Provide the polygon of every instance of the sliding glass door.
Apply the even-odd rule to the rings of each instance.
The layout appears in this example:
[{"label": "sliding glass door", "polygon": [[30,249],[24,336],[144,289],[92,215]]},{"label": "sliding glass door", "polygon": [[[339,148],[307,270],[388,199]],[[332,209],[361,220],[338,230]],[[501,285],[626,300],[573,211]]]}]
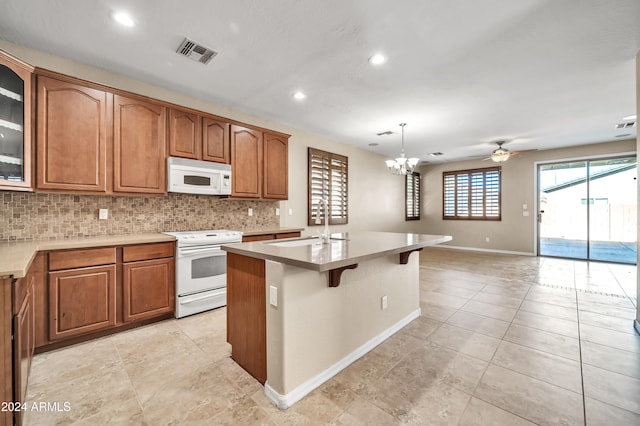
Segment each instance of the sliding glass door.
[{"label": "sliding glass door", "polygon": [[538,165],[539,208],[538,223],[539,255],[636,264],[637,260],[637,165],[635,156],[545,164]]}]

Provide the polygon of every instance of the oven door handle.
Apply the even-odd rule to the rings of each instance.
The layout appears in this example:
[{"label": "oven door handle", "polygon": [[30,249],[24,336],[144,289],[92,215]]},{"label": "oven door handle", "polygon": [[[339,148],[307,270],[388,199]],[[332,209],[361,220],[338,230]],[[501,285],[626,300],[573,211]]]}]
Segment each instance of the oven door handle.
[{"label": "oven door handle", "polygon": [[190,299],[183,301],[179,301],[180,304],[184,304],[184,305],[204,300],[213,298],[218,297],[220,296],[220,292],[215,294],[210,294],[191,299]]},{"label": "oven door handle", "polygon": [[202,254],[207,253],[213,255],[224,255],[227,253],[221,249],[220,246],[208,246],[204,247],[201,246],[197,247],[188,247],[178,248],[178,255],[191,255]]}]

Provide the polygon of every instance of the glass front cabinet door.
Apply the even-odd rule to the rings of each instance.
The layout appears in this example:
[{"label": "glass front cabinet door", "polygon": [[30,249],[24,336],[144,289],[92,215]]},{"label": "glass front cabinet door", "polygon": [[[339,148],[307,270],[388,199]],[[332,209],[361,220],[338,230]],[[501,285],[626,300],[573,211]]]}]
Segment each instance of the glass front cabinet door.
[{"label": "glass front cabinet door", "polygon": [[31,91],[33,68],[12,57],[0,50],[0,190],[31,190],[31,150],[32,146],[31,131]]}]

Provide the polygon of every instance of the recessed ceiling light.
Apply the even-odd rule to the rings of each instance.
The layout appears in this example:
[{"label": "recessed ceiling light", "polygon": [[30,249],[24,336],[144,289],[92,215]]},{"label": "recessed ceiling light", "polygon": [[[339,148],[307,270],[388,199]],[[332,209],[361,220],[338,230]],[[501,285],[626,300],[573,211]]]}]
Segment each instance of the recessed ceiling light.
[{"label": "recessed ceiling light", "polygon": [[377,143],[369,143],[368,146],[374,147],[380,145]]},{"label": "recessed ceiling light", "polygon": [[131,16],[125,12],[114,12],[111,16],[115,21],[124,26],[129,27],[133,27],[135,24],[135,22]]},{"label": "recessed ceiling light", "polygon": [[306,98],[307,97],[306,94],[300,91],[298,91],[293,94],[294,99],[298,100],[302,100]]},{"label": "recessed ceiling light", "polygon": [[633,114],[635,115],[631,115],[621,118],[624,120],[635,120],[637,117],[637,115]]},{"label": "recessed ceiling light", "polygon": [[369,62],[374,65],[378,65],[382,64],[386,62],[386,57],[383,55],[379,53],[377,54],[375,54],[369,58]]}]

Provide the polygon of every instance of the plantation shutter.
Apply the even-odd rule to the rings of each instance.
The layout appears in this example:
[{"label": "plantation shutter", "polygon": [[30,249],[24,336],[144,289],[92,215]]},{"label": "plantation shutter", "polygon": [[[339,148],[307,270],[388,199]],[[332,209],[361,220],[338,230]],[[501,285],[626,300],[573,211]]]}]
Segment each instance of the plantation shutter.
[{"label": "plantation shutter", "polygon": [[420,220],[420,212],[421,208],[420,203],[420,194],[421,190],[420,185],[420,173],[414,172],[406,175],[406,211],[405,220]]},{"label": "plantation shutter", "polygon": [[[321,198],[327,199],[329,203],[329,224],[348,224],[348,158],[340,155],[311,148],[308,148],[308,225],[316,225],[316,215]],[[324,207],[319,208],[320,224],[324,224]]]},{"label": "plantation shutter", "polygon": [[501,168],[496,166],[491,168],[457,171],[443,172],[443,219],[497,220],[501,220]]}]

